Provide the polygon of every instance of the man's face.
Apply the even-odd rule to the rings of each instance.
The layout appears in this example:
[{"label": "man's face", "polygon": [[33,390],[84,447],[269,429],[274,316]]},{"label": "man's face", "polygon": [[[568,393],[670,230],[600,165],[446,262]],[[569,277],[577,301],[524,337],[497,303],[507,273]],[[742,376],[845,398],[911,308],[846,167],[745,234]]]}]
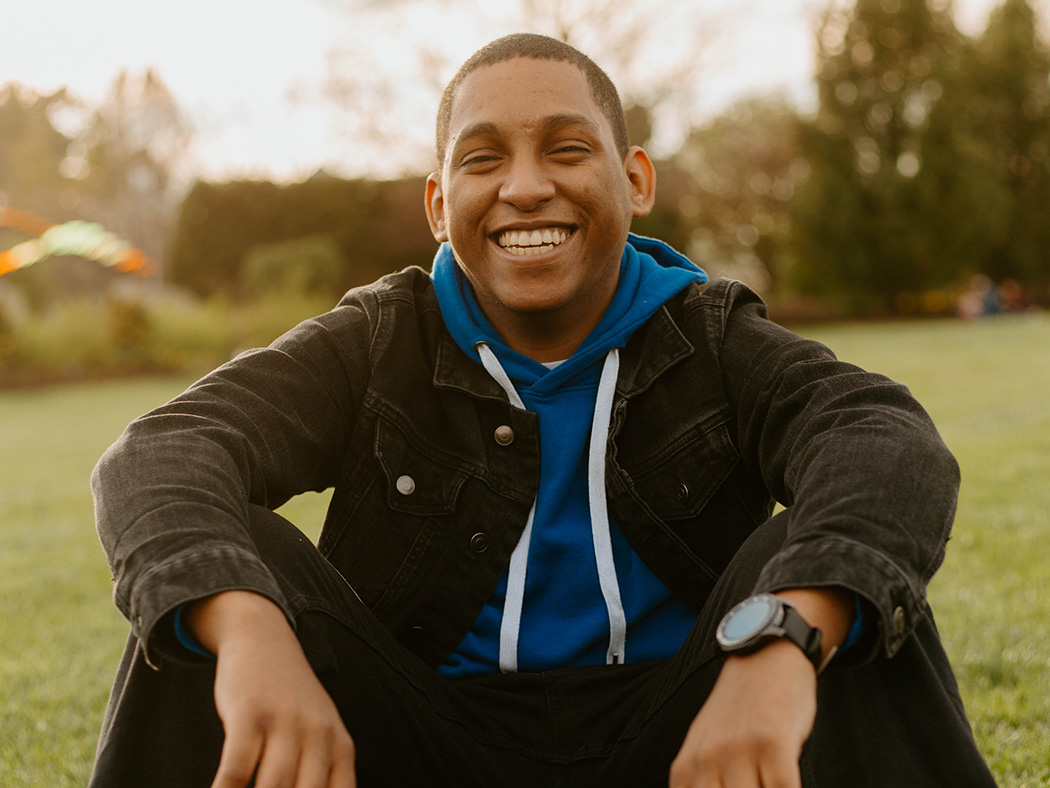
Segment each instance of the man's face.
[{"label": "man's face", "polygon": [[632,217],[647,214],[653,199],[652,165],[640,148],[632,148],[624,160],[617,153],[610,123],[595,102],[583,71],[566,62],[518,58],[478,69],[467,76],[456,92],[451,111],[449,141],[441,174],[429,177],[427,189],[427,213],[436,239],[450,242],[458,262],[473,286],[484,312],[509,342],[507,327],[524,322],[571,316],[575,324],[594,327],[615,291],[621,256]]}]

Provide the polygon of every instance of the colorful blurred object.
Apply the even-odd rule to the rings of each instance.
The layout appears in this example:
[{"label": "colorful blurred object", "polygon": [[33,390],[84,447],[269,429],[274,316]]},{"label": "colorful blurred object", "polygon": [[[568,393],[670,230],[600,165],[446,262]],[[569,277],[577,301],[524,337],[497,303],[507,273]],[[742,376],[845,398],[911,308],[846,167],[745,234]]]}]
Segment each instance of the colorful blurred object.
[{"label": "colorful blurred object", "polygon": [[15,270],[30,266],[52,255],[77,255],[123,271],[145,276],[150,271],[151,261],[141,250],[98,224],[76,220],[58,224],[24,210],[7,207],[0,209],[0,227],[8,227],[35,236],[0,253],[0,276]]}]

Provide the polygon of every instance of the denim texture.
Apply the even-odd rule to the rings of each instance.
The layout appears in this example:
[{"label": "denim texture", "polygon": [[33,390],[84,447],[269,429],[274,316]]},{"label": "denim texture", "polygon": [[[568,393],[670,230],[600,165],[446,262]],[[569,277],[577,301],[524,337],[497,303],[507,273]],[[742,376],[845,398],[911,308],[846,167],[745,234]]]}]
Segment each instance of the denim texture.
[{"label": "denim texture", "polygon": [[[780,512],[753,532],[721,575],[681,650],[672,658],[638,665],[601,665],[447,680],[401,646],[367,609],[346,582],[300,531],[273,512],[249,506],[249,535],[292,610],[305,655],[339,711],[355,743],[358,785],[484,788],[615,786],[666,788],[669,767],[695,715],[710,692],[724,662],[713,637],[718,621],[754,584],[762,568],[783,544],[791,511]],[[987,788],[995,784],[975,745],[951,671],[927,609],[896,657],[851,667],[836,660],[818,679],[815,728],[800,757],[800,772],[805,788],[950,786],[954,788]],[[90,788],[204,788],[212,783],[223,743],[223,730],[213,702],[214,661],[190,665],[169,663],[160,671],[151,671],[142,659],[142,645],[133,637],[128,641],[103,723]]]},{"label": "denim texture", "polygon": [[[294,623],[290,605],[248,535],[248,503],[274,509],[297,493],[335,488],[318,546],[387,630],[429,666],[440,664],[470,628],[505,567],[523,529],[538,483],[539,457],[536,415],[513,408],[481,366],[464,356],[445,329],[428,274],[414,267],[348,293],[334,310],[299,325],[265,349],[246,352],[201,380],[174,400],[135,421],[101,459],[92,477],[99,533],[114,572],[115,598],[152,663],[184,654],[163,619],[182,603],[234,587],[256,591],[276,601]],[[670,589],[699,611],[719,577],[748,535],[769,518],[775,499],[788,507],[787,539],[758,576],[754,591],[837,584],[855,591],[873,613],[867,656],[895,654],[925,613],[924,586],[942,559],[959,483],[958,468],[927,415],[903,385],[837,360],[830,350],[771,323],[759,298],[739,282],[720,280],[683,290],[634,334],[623,350],[607,450],[607,490],[610,512],[637,553]],[[509,445],[493,437],[501,425],[514,431]],[[406,494],[397,484],[406,475],[414,482]]]}]

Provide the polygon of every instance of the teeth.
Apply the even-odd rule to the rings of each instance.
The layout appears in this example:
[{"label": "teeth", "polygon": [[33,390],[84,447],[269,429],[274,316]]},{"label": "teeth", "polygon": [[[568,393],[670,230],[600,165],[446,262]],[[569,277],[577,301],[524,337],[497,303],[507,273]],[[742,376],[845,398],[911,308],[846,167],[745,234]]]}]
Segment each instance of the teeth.
[{"label": "teeth", "polygon": [[546,228],[529,231],[525,230],[511,230],[501,233],[498,240],[500,246],[513,254],[520,255],[531,255],[544,253],[563,243],[570,235],[569,231],[561,228]]}]

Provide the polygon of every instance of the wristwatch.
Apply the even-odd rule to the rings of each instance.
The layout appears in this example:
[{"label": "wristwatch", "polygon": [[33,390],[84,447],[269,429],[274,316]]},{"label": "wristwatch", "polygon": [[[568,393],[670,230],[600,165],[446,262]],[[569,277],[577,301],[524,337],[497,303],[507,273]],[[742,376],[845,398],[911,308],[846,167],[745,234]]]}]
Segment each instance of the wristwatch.
[{"label": "wristwatch", "polygon": [[821,632],[818,628],[810,627],[798,612],[793,603],[772,594],[762,593],[744,600],[732,608],[721,621],[716,632],[716,639],[722,650],[728,653],[747,653],[757,650],[777,638],[786,638],[798,646],[812,663],[819,674],[833,655],[833,649],[825,660],[821,659]]}]

